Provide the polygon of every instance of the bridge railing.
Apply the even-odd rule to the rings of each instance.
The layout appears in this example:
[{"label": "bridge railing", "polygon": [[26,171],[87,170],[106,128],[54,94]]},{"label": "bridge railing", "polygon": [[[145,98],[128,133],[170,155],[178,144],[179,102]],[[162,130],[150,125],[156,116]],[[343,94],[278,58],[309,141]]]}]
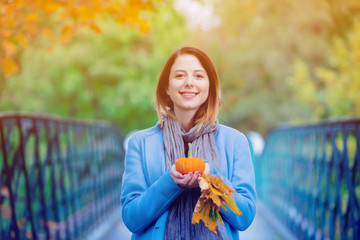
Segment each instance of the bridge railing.
[{"label": "bridge railing", "polygon": [[300,239],[360,239],[360,119],[350,119],[346,120],[330,121],[314,125],[276,128],[269,133],[266,139],[265,149],[260,157],[254,156],[254,163],[257,181],[257,189],[260,200],[279,217],[282,222]]},{"label": "bridge railing", "polygon": [[71,120],[66,120],[51,116],[39,116],[24,114],[6,114],[2,113],[0,119],[0,239],[82,239],[98,225],[111,211],[120,206],[120,186],[123,169],[123,150],[119,132],[109,124],[101,122],[90,123]]}]

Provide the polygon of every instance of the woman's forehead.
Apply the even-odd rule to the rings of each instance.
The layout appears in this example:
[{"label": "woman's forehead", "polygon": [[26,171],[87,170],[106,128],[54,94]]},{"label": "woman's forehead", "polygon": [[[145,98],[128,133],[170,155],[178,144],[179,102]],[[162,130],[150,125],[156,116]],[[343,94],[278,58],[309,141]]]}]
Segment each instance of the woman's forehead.
[{"label": "woman's forehead", "polygon": [[195,71],[204,71],[206,72],[202,65],[196,56],[189,54],[181,54],[175,59],[174,63],[171,68],[171,72],[178,71],[190,71],[188,70]]}]

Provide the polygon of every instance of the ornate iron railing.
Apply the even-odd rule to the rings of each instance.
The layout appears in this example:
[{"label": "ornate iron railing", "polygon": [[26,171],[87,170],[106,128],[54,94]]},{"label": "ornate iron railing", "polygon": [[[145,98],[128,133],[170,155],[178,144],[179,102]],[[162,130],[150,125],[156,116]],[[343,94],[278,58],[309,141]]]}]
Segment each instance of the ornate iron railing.
[{"label": "ornate iron railing", "polygon": [[89,123],[72,120],[66,120],[51,116],[40,116],[20,114],[0,114],[0,190],[0,239],[82,239],[107,217],[110,212],[120,206],[120,192],[123,163],[123,150],[119,132],[109,124],[102,122]]},{"label": "ornate iron railing", "polygon": [[300,239],[360,239],[360,119],[350,119],[348,120],[329,121],[314,125],[291,127],[284,127],[275,129],[267,136],[265,148],[262,156],[258,158],[254,157],[257,181],[257,190],[261,201],[275,213],[288,228]]}]

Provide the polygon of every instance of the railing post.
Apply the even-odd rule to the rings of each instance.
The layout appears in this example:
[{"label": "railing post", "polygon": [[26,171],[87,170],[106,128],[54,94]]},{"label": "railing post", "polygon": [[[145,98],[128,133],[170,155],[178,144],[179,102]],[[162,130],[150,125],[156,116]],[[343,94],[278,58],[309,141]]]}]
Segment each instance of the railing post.
[{"label": "railing post", "polygon": [[[120,186],[124,154],[120,135],[109,123],[99,122],[92,123],[61,119],[53,116],[38,116],[27,114],[0,114],[0,208],[0,239],[83,239],[88,234],[110,214],[112,209],[120,207],[120,190],[114,186]],[[116,147],[112,146],[115,141]]]},{"label": "railing post", "polygon": [[[360,213],[360,119],[334,120],[312,125],[283,127],[272,130],[267,137],[265,148],[260,160],[253,161],[262,167],[255,166],[256,176],[261,175],[261,182],[257,184],[257,189],[260,200],[277,214],[288,227],[301,239],[359,239]],[[267,169],[262,171],[258,169]]]}]

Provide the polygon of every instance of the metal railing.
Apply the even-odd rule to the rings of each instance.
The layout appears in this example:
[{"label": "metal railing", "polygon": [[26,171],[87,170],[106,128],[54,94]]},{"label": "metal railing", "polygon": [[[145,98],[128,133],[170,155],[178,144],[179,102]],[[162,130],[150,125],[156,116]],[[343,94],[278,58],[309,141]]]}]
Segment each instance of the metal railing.
[{"label": "metal railing", "polygon": [[102,122],[83,122],[72,120],[66,120],[51,116],[44,116],[24,114],[4,114],[0,115],[0,221],[0,239],[82,239],[107,217],[110,212],[120,206],[120,192],[124,153],[119,132],[109,124]]},{"label": "metal railing", "polygon": [[281,219],[280,220],[300,239],[360,239],[360,119],[349,119],[347,120],[329,121],[314,125],[277,128],[271,131],[267,137],[264,151],[260,157],[254,156],[254,164],[256,171],[258,198]]}]

